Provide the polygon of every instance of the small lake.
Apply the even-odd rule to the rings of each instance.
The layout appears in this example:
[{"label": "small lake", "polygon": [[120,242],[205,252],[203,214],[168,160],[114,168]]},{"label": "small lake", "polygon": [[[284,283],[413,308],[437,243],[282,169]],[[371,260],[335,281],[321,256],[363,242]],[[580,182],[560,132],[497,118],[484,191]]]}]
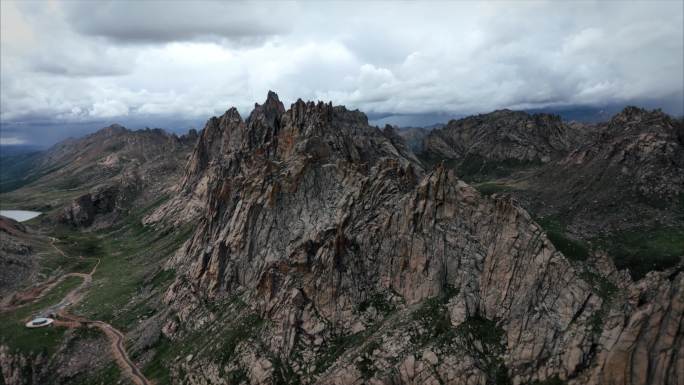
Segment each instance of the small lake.
[{"label": "small lake", "polygon": [[16,210],[0,210],[0,215],[13,219],[19,222],[23,222],[34,218],[40,215],[42,213],[36,211]]}]

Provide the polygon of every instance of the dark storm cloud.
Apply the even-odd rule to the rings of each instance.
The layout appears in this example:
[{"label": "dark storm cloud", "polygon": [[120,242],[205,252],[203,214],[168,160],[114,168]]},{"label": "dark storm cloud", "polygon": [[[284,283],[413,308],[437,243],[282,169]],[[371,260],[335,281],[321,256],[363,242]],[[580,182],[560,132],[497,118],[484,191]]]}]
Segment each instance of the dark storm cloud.
[{"label": "dark storm cloud", "polygon": [[280,17],[287,9],[279,3],[270,3],[257,7],[253,4],[242,2],[212,2],[204,1],[190,2],[172,1],[163,3],[152,1],[98,1],[82,3],[67,3],[65,9],[70,24],[80,33],[108,38],[117,42],[130,43],[160,43],[178,41],[190,41],[211,38],[225,38],[241,44],[260,43],[264,38],[287,30],[287,18]]},{"label": "dark storm cloud", "polygon": [[32,67],[33,71],[49,74],[62,76],[75,77],[108,76],[118,76],[128,74],[131,70],[130,66],[123,65],[123,63],[104,63],[93,61],[89,62],[87,61],[76,64],[72,62],[62,62],[47,58],[37,58]]},{"label": "dark storm cloud", "polygon": [[0,75],[0,142],[54,140],[87,127],[92,130],[115,122],[129,125],[176,128],[202,121],[235,105],[245,115],[256,102],[261,102],[269,89],[277,91],[287,105],[298,98],[328,100],[365,111],[375,123],[429,124],[431,120],[508,108],[520,109],[591,110],[631,104],[660,107],[676,115],[684,113],[684,3],[675,1],[519,1],[511,2],[307,2],[131,1],[0,2],[2,21]]}]

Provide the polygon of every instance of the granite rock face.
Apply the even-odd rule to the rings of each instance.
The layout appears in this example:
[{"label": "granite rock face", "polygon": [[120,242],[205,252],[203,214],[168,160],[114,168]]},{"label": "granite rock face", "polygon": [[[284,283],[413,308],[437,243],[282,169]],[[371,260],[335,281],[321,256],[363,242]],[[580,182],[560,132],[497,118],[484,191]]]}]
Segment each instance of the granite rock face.
[{"label": "granite rock face", "polygon": [[62,213],[59,218],[61,222],[70,224],[75,226],[86,227],[92,225],[96,217],[108,214],[116,214],[121,212],[131,203],[141,186],[136,179],[131,181],[121,181],[117,184],[108,186],[101,186],[89,193],[83,195],[74,200],[71,204],[64,208]]},{"label": "granite rock face", "polygon": [[[230,348],[216,348],[222,337],[215,337],[201,353],[171,363],[174,382],[199,384],[296,382],[327,384],[420,384],[443,383],[465,384],[524,383],[557,379],[573,384],[677,384],[684,380],[682,340],[684,273],[680,267],[652,274],[637,282],[615,269],[605,255],[592,264],[568,260],[515,200],[505,196],[484,197],[442,165],[427,170],[393,130],[370,127],[364,114],[331,104],[297,101],[287,111],[273,93],[244,120],[234,108],[208,121],[190,157],[177,194],[144,220],[149,224],[191,222],[196,231],[167,264],[178,275],[163,299],[169,308],[161,333],[178,344],[202,333],[221,335],[232,325],[238,325],[240,339],[229,333]],[[544,146],[522,149],[514,145],[491,155],[546,162],[567,150],[569,141],[559,120],[545,116],[525,117],[512,114],[515,123],[544,126]],[[526,139],[514,136],[515,129],[499,141],[516,143]],[[472,138],[474,149],[486,137]]]},{"label": "granite rock face", "polygon": [[56,168],[37,180],[33,185],[44,186],[51,186],[56,189],[88,189],[63,207],[57,218],[61,222],[81,227],[96,225],[102,227],[109,225],[133,206],[140,203],[149,204],[171,193],[182,175],[183,168],[188,156],[199,136],[196,130],[192,130],[187,134],[179,137],[159,129],[150,129],[133,131],[119,125],[111,125],[81,139],[71,139],[56,145],[41,156],[39,170]]},{"label": "granite rock face", "polygon": [[11,292],[26,281],[33,274],[37,264],[35,259],[34,250],[31,244],[30,236],[27,234],[25,226],[18,222],[12,219],[0,215],[0,306],[4,302],[6,294]]},{"label": "granite rock face", "polygon": [[681,121],[675,120],[659,110],[649,111],[634,107],[627,107],[608,122],[593,127],[591,138],[562,158],[544,167],[526,180],[530,191],[526,194],[532,210],[545,214],[573,215],[574,219],[572,228],[580,235],[594,235],[602,231],[646,227],[656,225],[671,225],[680,220],[684,199],[684,143],[681,133],[684,128]]},{"label": "granite rock face", "polygon": [[44,365],[46,360],[44,356],[33,357],[11,352],[9,348],[0,344],[0,374],[4,383],[8,385],[19,385],[39,383],[39,379],[42,374],[38,368]]},{"label": "granite rock face", "polygon": [[3,384],[12,385],[47,384],[64,385],[83,382],[83,373],[93,373],[103,370],[112,360],[107,339],[100,336],[91,336],[84,338],[76,338],[72,332],[67,332],[66,343],[59,346],[57,355],[50,357],[46,352],[32,353],[23,353],[0,343],[0,380]]},{"label": "granite rock face", "polygon": [[474,157],[490,161],[510,161],[544,163],[557,159],[570,151],[584,133],[563,122],[559,116],[547,114],[530,114],[521,111],[499,110],[491,113],[478,115],[450,121],[445,127],[431,131],[424,139],[422,151],[427,158],[460,161]]}]

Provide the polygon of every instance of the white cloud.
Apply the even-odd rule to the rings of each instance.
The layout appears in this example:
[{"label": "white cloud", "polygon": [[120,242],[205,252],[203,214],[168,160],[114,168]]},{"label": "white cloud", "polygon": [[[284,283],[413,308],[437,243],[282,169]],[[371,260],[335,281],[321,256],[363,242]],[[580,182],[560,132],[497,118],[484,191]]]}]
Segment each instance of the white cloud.
[{"label": "white cloud", "polygon": [[203,120],[234,105],[246,114],[255,102],[261,102],[269,89],[275,90],[286,103],[300,98],[329,100],[375,114],[447,113],[465,114],[507,107],[528,108],[568,105],[598,105],[643,100],[682,100],[684,59],[683,3],[679,2],[561,2],[541,1],[508,3],[504,2],[339,3],[272,3],[185,2],[103,3],[81,2],[19,3],[3,0],[0,75],[1,92],[0,119],[4,122],[56,121],[61,122],[115,121],[124,118],[148,121],[150,126],[173,119]]},{"label": "white cloud", "polygon": [[6,137],[0,136],[0,145],[18,145],[27,144],[26,140],[15,137]]},{"label": "white cloud", "polygon": [[128,106],[122,102],[118,100],[107,100],[103,101],[99,101],[94,103],[92,109],[89,111],[89,115],[96,118],[107,118],[116,117],[127,116],[129,111]]}]

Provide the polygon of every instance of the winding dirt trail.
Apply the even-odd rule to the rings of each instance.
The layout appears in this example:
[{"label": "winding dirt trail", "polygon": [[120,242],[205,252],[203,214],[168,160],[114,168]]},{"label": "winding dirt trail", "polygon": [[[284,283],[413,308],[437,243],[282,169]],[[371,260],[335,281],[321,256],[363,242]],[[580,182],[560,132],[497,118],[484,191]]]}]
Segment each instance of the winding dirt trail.
[{"label": "winding dirt trail", "polygon": [[118,365],[127,376],[137,385],[153,385],[144,376],[137,366],[131,361],[125,349],[124,345],[125,335],[111,325],[105,322],[97,320],[93,320],[69,314],[64,311],[60,311],[58,315],[61,319],[55,321],[55,325],[69,327],[78,327],[82,326],[95,327],[99,328],[107,337],[110,341],[110,346]]},{"label": "winding dirt trail", "polygon": [[124,346],[125,335],[108,323],[98,320],[92,320],[67,313],[67,308],[76,304],[84,297],[85,291],[92,283],[92,277],[100,263],[100,258],[70,257],[55,244],[57,238],[51,238],[52,247],[65,258],[84,259],[92,259],[98,261],[89,273],[67,273],[54,280],[39,286],[26,292],[24,297],[26,300],[19,304],[8,307],[0,307],[0,312],[8,311],[37,301],[66,278],[72,276],[82,277],[83,281],[80,285],[68,292],[60,302],[47,308],[44,312],[57,315],[53,325],[74,328],[85,326],[98,328],[106,335],[110,342],[111,349],[117,363],[124,373],[128,377],[137,385],[152,385],[128,356]]},{"label": "winding dirt trail", "polygon": [[12,296],[8,297],[5,303],[0,304],[0,313],[11,311],[29,304],[37,302],[41,299],[55,287],[62,283],[66,279],[70,277],[78,277],[83,279],[82,285],[89,284],[92,280],[92,276],[100,261],[98,258],[87,258],[82,256],[76,257],[72,257],[65,254],[63,250],[59,249],[55,244],[57,238],[51,237],[51,246],[61,255],[65,258],[83,260],[97,260],[96,265],[90,273],[81,273],[75,272],[63,274],[57,278],[53,278],[45,282],[34,287],[29,288],[21,292],[16,293]]}]

